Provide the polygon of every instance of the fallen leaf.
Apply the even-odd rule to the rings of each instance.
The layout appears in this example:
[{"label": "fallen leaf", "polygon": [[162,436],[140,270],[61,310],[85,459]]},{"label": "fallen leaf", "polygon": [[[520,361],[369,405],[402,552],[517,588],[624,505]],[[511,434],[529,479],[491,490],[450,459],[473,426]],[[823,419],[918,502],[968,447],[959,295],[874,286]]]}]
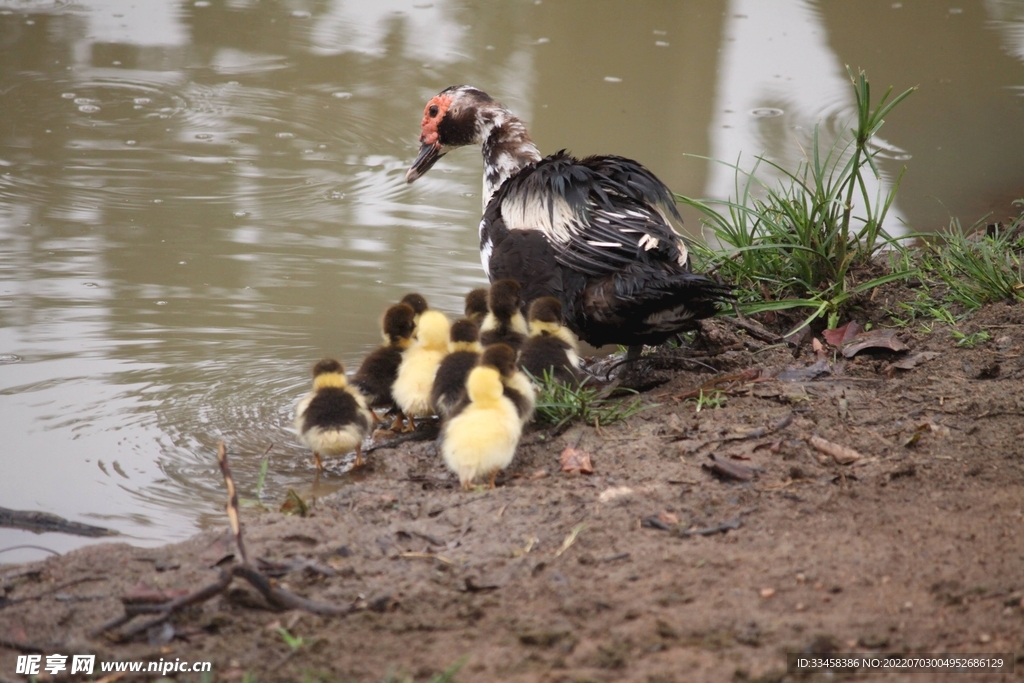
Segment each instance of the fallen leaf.
[{"label": "fallen leaf", "polygon": [[675,525],[679,524],[679,520],[677,516],[670,512],[663,510],[657,516],[659,520],[663,523],[667,525]]},{"label": "fallen leaf", "polygon": [[903,370],[910,370],[941,355],[939,352],[929,351],[920,352],[912,354],[892,364],[892,367]]},{"label": "fallen leaf", "polygon": [[583,450],[571,447],[567,447],[561,452],[560,459],[562,472],[588,474],[593,473],[590,454]]},{"label": "fallen leaf", "polygon": [[896,337],[896,330],[886,329],[884,330],[876,330],[859,334],[843,346],[841,352],[844,357],[851,358],[859,352],[869,349],[882,349],[897,352],[902,352],[910,349]]},{"label": "fallen leaf", "polygon": [[779,373],[776,378],[781,381],[794,382],[804,382],[811,381],[833,373],[827,359],[821,358],[814,363],[813,365],[801,368],[791,367]]},{"label": "fallen leaf", "polygon": [[835,329],[822,331],[822,335],[828,343],[834,346],[839,347],[848,342],[861,332],[862,328],[858,323],[851,321],[844,325]]},{"label": "fallen leaf", "polygon": [[830,442],[817,436],[810,436],[809,441],[810,445],[817,450],[830,456],[834,459],[836,463],[843,465],[850,464],[859,460],[863,457],[860,453],[853,449],[842,445]]}]

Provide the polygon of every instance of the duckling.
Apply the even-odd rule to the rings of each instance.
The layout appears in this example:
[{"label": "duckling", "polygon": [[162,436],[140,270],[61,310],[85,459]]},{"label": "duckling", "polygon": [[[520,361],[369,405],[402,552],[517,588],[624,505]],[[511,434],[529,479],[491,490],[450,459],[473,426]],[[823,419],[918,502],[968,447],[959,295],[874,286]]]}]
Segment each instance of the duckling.
[{"label": "duckling", "polygon": [[468,293],[465,299],[465,309],[464,313],[465,317],[476,323],[478,327],[482,326],[484,319],[488,312],[488,288],[477,288]]},{"label": "duckling", "polygon": [[512,462],[522,429],[515,405],[503,395],[503,387],[499,371],[490,366],[478,366],[470,372],[466,385],[468,400],[457,414],[453,414],[445,426],[442,435],[441,450],[445,464],[458,476],[463,489],[468,489],[478,477],[489,477],[488,488],[494,488],[497,473]]},{"label": "duckling", "polygon": [[533,384],[525,374],[516,368],[516,352],[506,344],[500,343],[485,347],[479,362],[481,366],[492,367],[499,371],[504,389],[504,395],[512,401],[516,408],[522,424],[527,424],[532,418],[536,401],[536,396]]},{"label": "duckling", "polygon": [[450,323],[444,314],[435,310],[426,310],[421,316],[417,327],[413,344],[403,355],[392,390],[396,405],[409,420],[409,431],[415,429],[414,418],[434,415],[431,403],[431,391],[436,373],[441,362],[447,353]]},{"label": "duckling", "polygon": [[404,351],[411,345],[414,328],[415,311],[408,304],[399,304],[389,307],[383,317],[382,326],[384,337],[384,345],[376,349],[364,358],[352,382],[366,396],[370,409],[393,409],[394,401],[391,392]]},{"label": "duckling", "polygon": [[462,319],[453,324],[450,331],[449,353],[442,361],[435,376],[431,393],[431,402],[438,414],[444,416],[448,415],[464,394],[466,378],[471,370],[476,366],[483,349],[478,340],[479,334],[477,325],[469,319]]},{"label": "duckling", "polygon": [[415,322],[418,324],[421,315],[429,308],[426,299],[421,295],[417,293],[409,293],[402,298],[399,303],[408,305],[414,310],[415,316]]},{"label": "duckling", "polygon": [[372,415],[362,394],[354,387],[347,384],[342,364],[335,359],[323,359],[313,366],[313,390],[297,404],[294,425],[301,441],[312,449],[318,471],[323,469],[321,454],[335,456],[355,450],[356,455],[355,466],[364,465],[361,453],[361,444],[370,426]]},{"label": "duckling", "polygon": [[555,380],[572,385],[578,384],[580,379],[578,341],[575,335],[562,324],[562,306],[560,301],[553,297],[542,297],[532,303],[529,310],[530,335],[524,342],[520,350],[519,367],[539,381],[547,371]]},{"label": "duckling", "polygon": [[488,295],[488,305],[489,311],[481,327],[480,341],[485,347],[497,343],[505,343],[517,351],[529,332],[525,317],[521,313],[522,303],[520,296],[520,285],[516,280],[506,279],[493,282]]}]

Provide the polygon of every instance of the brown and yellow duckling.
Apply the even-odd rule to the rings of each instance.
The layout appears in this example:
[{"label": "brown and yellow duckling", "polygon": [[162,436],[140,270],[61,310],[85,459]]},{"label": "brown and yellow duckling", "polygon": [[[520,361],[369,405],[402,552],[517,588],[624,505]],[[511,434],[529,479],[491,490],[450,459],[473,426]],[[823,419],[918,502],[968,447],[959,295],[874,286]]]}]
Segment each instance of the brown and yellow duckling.
[{"label": "brown and yellow duckling", "polygon": [[526,425],[532,418],[536,401],[536,396],[534,386],[527,376],[516,367],[516,352],[506,344],[500,343],[485,347],[479,362],[480,366],[488,366],[498,370],[504,390],[504,395],[512,401],[516,408],[522,425]]},{"label": "brown and yellow duckling", "polygon": [[425,298],[421,294],[413,292],[406,295],[401,299],[399,303],[408,305],[413,309],[415,316],[415,322],[418,324],[420,317],[429,307]]},{"label": "brown and yellow duckling", "polygon": [[488,288],[478,288],[473,290],[466,295],[464,313],[465,317],[471,320],[479,327],[481,327],[489,311],[488,304]]},{"label": "brown and yellow duckling", "polygon": [[477,364],[483,349],[479,342],[479,332],[476,324],[467,318],[454,322],[450,331],[449,353],[442,361],[435,376],[431,393],[431,401],[437,414],[443,416],[447,416],[465,393],[465,383],[470,372]]},{"label": "brown and yellow duckling", "polygon": [[414,342],[403,355],[392,390],[392,394],[396,404],[404,416],[409,418],[409,430],[415,429],[414,418],[435,415],[431,401],[431,391],[438,368],[448,351],[450,323],[444,314],[435,310],[426,310],[421,316],[416,330]]},{"label": "brown and yellow duckling", "polygon": [[542,297],[532,303],[529,310],[529,322],[530,332],[520,349],[519,366],[537,380],[541,380],[546,372],[555,380],[575,386],[580,380],[578,340],[574,334],[562,324],[562,306],[559,300],[553,297]]},{"label": "brown and yellow duckling", "polygon": [[479,478],[489,478],[488,488],[494,488],[497,473],[512,462],[522,429],[516,407],[505,395],[499,371],[492,366],[479,366],[471,370],[466,383],[467,398],[450,417],[443,430],[441,438],[441,449],[444,462],[458,477],[463,489],[467,489]]},{"label": "brown and yellow duckling", "polygon": [[506,279],[492,283],[488,296],[488,311],[480,330],[480,340],[484,347],[497,343],[506,343],[516,352],[528,334],[527,322],[521,311],[523,305],[520,296],[521,286],[516,280]]},{"label": "brown and yellow duckling", "polygon": [[388,410],[394,408],[394,401],[391,391],[404,352],[412,343],[412,338],[415,326],[415,312],[408,304],[398,304],[388,308],[383,317],[382,326],[384,337],[384,345],[376,349],[364,358],[352,382],[366,398],[371,409],[383,409]]},{"label": "brown and yellow duckling", "polygon": [[313,366],[313,390],[297,404],[294,425],[300,440],[312,449],[318,471],[323,469],[321,455],[338,456],[354,450],[356,455],[355,466],[362,466],[361,444],[372,422],[372,415],[363,396],[355,387],[348,385],[341,363],[333,359],[323,359]]}]

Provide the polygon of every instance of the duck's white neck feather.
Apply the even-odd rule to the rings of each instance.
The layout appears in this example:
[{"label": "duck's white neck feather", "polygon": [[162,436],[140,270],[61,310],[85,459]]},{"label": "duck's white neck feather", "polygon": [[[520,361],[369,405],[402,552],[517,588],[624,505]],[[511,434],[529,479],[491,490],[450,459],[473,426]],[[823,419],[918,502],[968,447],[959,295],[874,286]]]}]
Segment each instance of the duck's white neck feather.
[{"label": "duck's white neck feather", "polygon": [[479,109],[477,117],[477,132],[482,144],[482,153],[484,164],[483,189],[482,201],[484,210],[496,191],[507,179],[526,166],[541,160],[541,154],[529,135],[523,122],[506,109],[497,106]]}]

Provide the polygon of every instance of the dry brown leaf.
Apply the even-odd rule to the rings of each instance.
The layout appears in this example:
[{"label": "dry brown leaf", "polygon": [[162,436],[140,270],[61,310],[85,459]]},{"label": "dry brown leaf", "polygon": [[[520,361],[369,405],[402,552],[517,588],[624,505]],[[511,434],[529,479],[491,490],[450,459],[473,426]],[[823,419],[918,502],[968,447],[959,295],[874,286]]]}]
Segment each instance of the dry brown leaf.
[{"label": "dry brown leaf", "polygon": [[861,332],[862,328],[858,323],[851,321],[844,325],[835,329],[822,331],[822,335],[829,344],[838,347],[848,342]]},{"label": "dry brown leaf", "polygon": [[884,330],[875,330],[859,334],[842,347],[842,356],[849,358],[864,350],[871,349],[883,349],[895,352],[902,352],[910,349],[896,337],[896,330],[886,329]]},{"label": "dry brown leaf", "polygon": [[843,465],[851,464],[859,460],[863,457],[860,453],[853,449],[842,445],[833,443],[817,436],[810,436],[809,441],[810,445],[817,450],[830,456],[834,459],[836,463]]},{"label": "dry brown leaf", "polygon": [[561,452],[560,459],[562,472],[588,474],[594,473],[591,461],[591,457],[588,452],[572,447],[567,447]]},{"label": "dry brown leaf", "polygon": [[679,520],[678,516],[670,512],[663,510],[657,516],[658,520],[667,525],[679,525]]}]

